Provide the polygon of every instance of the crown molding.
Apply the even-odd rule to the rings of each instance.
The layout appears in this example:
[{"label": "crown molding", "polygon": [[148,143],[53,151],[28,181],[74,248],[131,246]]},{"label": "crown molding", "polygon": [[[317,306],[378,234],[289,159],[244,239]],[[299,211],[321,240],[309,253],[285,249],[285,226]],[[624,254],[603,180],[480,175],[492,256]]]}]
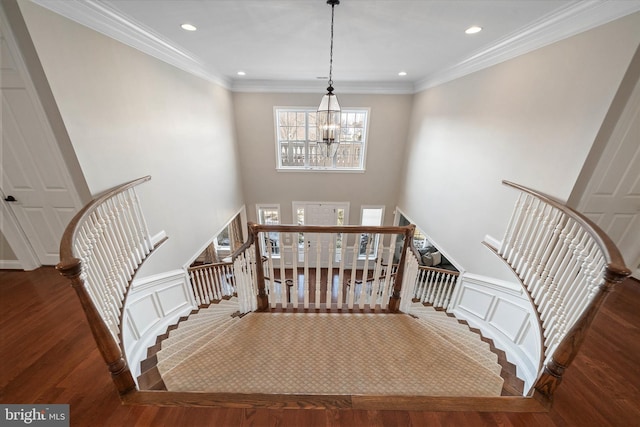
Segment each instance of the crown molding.
[{"label": "crown molding", "polygon": [[[326,81],[298,81],[276,80],[243,80],[237,79],[233,81],[230,89],[235,92],[261,92],[284,93],[318,93],[324,91],[327,85]],[[347,81],[334,82],[336,94],[411,94],[415,93],[415,88],[413,82],[404,82],[372,81],[361,82]]]},{"label": "crown molding", "polygon": [[[414,82],[340,82],[340,92],[358,94],[412,94],[442,84],[505,61],[633,13],[640,11],[640,0],[576,0],[532,24],[471,55],[467,58],[447,69]],[[240,92],[286,92],[297,93],[322,91],[325,85],[315,81],[286,81],[229,79],[208,69],[199,58],[162,37],[143,25],[123,16],[100,0],[31,0],[39,5],[192,74],[210,81],[230,90]]]},{"label": "crown molding", "polygon": [[633,13],[640,11],[640,0],[581,0],[576,1],[545,16],[528,26],[502,39],[490,46],[475,53],[448,69],[419,80],[415,86],[416,92],[425,90],[489,67],[559,41]]},{"label": "crown molding", "polygon": [[197,57],[181,47],[174,44],[140,23],[136,22],[128,17],[124,17],[120,13],[99,0],[30,0],[33,2],[56,13],[143,52],[164,62],[229,89],[231,84],[229,80],[209,70]]}]

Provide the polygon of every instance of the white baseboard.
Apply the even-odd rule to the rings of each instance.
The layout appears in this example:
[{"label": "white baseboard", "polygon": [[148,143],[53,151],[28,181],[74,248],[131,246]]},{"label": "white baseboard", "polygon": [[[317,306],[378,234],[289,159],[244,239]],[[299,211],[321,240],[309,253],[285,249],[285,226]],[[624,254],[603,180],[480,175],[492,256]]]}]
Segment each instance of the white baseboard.
[{"label": "white baseboard", "polygon": [[0,269],[22,270],[24,269],[22,263],[18,260],[0,260]]}]

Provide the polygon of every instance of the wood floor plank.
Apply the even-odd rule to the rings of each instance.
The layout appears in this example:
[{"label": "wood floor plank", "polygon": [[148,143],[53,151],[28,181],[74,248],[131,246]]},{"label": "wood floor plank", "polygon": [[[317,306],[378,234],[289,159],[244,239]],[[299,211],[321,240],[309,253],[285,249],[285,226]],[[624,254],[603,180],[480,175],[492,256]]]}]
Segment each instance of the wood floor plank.
[{"label": "wood floor plank", "polygon": [[70,403],[72,426],[281,426],[514,426],[570,426],[599,427],[635,426],[640,418],[640,335],[640,282],[628,280],[616,288],[605,302],[573,365],[568,369],[556,395],[553,407],[549,413],[458,412],[331,410],[259,409],[127,406],[120,403],[107,370],[101,359],[74,293],[65,280],[54,269],[46,267],[30,272],[0,270],[0,403]]}]

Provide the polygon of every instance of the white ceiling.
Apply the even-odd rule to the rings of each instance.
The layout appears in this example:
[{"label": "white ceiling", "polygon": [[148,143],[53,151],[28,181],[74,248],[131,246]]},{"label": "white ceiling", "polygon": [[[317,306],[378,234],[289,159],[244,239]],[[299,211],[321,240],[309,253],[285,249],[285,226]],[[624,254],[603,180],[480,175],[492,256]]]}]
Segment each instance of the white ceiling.
[{"label": "white ceiling", "polygon": [[[334,59],[333,76],[336,93],[412,93],[478,70],[640,10],[640,0],[354,0],[343,0],[335,9]],[[325,87],[329,69],[331,7],[322,0],[33,0],[43,6],[183,69],[237,91],[319,91]],[[467,36],[463,31],[472,25],[483,26],[483,32]],[[179,27],[183,23],[191,23],[199,29],[195,32],[186,32]],[[237,71],[244,71],[246,76],[238,76]],[[408,73],[403,77],[397,76],[400,71]]]}]

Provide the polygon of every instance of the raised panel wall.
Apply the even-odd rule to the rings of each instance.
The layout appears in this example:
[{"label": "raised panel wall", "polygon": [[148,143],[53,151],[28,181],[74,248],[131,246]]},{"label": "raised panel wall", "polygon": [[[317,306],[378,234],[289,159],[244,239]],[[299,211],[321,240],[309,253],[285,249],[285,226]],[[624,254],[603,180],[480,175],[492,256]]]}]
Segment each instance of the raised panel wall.
[{"label": "raised panel wall", "polygon": [[449,310],[453,312],[457,318],[465,320],[473,327],[480,329],[484,336],[492,339],[496,347],[505,351],[508,360],[517,366],[517,374],[525,383],[525,392],[531,387],[536,379],[540,361],[540,331],[534,309],[524,291],[519,284],[501,281],[477,275],[463,274],[459,281],[457,290]]},{"label": "raised panel wall", "polygon": [[195,307],[187,273],[183,270],[176,270],[159,275],[153,276],[134,282],[127,300],[123,322],[123,341],[128,364],[135,378],[139,375],[140,361],[146,358],[146,352],[148,347],[154,344],[157,336],[163,334],[170,325],[175,324],[180,317],[189,314]]}]

